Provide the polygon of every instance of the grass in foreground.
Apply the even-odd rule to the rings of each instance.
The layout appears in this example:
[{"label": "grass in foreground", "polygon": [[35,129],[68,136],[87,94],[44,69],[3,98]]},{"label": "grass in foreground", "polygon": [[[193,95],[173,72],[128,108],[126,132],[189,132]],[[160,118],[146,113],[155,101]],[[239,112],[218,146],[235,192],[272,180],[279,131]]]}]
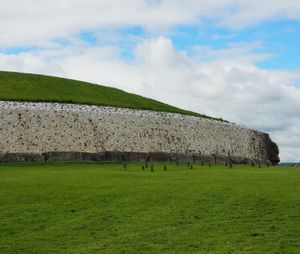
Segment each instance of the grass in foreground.
[{"label": "grass in foreground", "polygon": [[129,164],[127,171],[119,164],[75,163],[51,163],[47,164],[0,164],[0,253],[143,253],[300,253],[300,169],[286,167],[252,168],[245,166],[235,166],[231,169],[220,166],[209,166],[194,165],[192,170],[185,166],[168,165],[167,171],[163,172],[163,164],[155,164],[154,172],[142,171],[140,164]]},{"label": "grass in foreground", "polygon": [[51,102],[68,103],[94,105],[118,107],[122,108],[141,109],[177,113],[195,116],[222,121],[222,119],[212,117],[181,109],[144,97],[126,92],[118,89],[89,83],[80,81],[42,75],[30,74],[11,72],[6,72],[0,71],[0,100],[11,101],[23,101],[46,102]]}]

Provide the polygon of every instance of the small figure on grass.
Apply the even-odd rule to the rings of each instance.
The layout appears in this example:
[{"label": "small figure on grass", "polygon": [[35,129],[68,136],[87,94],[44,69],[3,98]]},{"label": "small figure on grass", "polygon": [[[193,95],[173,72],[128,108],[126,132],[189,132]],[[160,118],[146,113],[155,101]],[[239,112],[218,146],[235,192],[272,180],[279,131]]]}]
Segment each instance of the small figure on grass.
[{"label": "small figure on grass", "polygon": [[47,162],[48,161],[49,155],[46,153],[42,153],[43,158],[44,156],[44,161]]},{"label": "small figure on grass", "polygon": [[230,152],[228,152],[228,154],[225,165],[227,168],[228,164],[231,169],[232,167],[232,163],[230,155]]},{"label": "small figure on grass", "polygon": [[155,171],[154,170],[154,166],[155,165],[151,164],[151,172]]},{"label": "small figure on grass", "polygon": [[212,154],[212,155],[214,159],[214,164],[217,164],[217,156],[214,154]]},{"label": "small figure on grass", "polygon": [[144,171],[145,170],[145,166],[143,164],[142,166],[142,170]]},{"label": "small figure on grass", "polygon": [[124,163],[123,166],[124,169],[127,170],[127,163]]},{"label": "small figure on grass", "polygon": [[193,165],[191,163],[190,167],[191,171],[193,169]]},{"label": "small figure on grass", "polygon": [[167,167],[168,166],[164,165],[164,171],[167,171]]},{"label": "small figure on grass", "polygon": [[211,163],[209,161],[209,167],[211,167]]}]

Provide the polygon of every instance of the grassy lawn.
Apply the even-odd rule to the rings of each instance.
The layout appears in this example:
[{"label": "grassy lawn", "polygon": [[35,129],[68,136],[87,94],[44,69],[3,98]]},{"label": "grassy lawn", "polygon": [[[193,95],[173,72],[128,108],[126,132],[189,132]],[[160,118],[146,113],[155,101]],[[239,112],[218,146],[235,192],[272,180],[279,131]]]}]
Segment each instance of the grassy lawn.
[{"label": "grassy lawn", "polygon": [[252,168],[245,166],[234,166],[233,170],[220,165],[212,167],[197,165],[191,170],[185,165],[168,165],[168,170],[164,173],[162,164],[155,164],[154,173],[149,170],[141,171],[141,164],[129,164],[126,171],[120,164],[88,163],[50,163],[46,164],[0,164],[0,253],[73,253],[239,253],[300,253],[300,169],[284,167]]},{"label": "grassy lawn", "polygon": [[42,75],[30,74],[11,72],[6,72],[0,71],[0,100],[19,101],[57,102],[62,103],[69,103],[94,105],[118,107],[122,108],[143,109],[158,111],[177,113],[202,117],[222,121],[222,119],[218,119],[204,115],[174,107],[161,102],[130,93],[114,88],[89,83],[80,81]]}]

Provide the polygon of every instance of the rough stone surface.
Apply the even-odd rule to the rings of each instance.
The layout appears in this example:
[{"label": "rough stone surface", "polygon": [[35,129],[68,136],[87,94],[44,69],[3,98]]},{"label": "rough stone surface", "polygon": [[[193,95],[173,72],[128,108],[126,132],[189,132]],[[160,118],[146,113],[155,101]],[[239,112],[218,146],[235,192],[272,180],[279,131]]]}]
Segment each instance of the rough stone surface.
[{"label": "rough stone surface", "polygon": [[115,161],[126,160],[145,160],[150,156],[154,160],[201,160],[217,162],[226,160],[229,153],[233,161],[241,162],[247,162],[252,160],[268,162],[270,158],[270,140],[268,134],[263,133],[233,124],[204,119],[196,117],[177,114],[139,110],[123,109],[108,107],[51,103],[9,102],[0,102],[0,161],[28,161],[61,159],[68,160],[110,160]]}]

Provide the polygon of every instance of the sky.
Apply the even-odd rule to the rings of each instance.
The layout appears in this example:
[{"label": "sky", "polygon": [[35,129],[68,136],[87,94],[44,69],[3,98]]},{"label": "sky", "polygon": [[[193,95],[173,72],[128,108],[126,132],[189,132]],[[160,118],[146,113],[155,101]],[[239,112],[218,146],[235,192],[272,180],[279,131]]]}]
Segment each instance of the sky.
[{"label": "sky", "polygon": [[2,0],[0,7],[0,70],[36,73],[58,76],[82,80],[114,87],[155,99],[182,108],[222,118],[235,123],[269,133],[271,138],[279,145],[281,161],[287,162],[300,161],[300,1],[294,0],[209,0],[51,0]]}]

